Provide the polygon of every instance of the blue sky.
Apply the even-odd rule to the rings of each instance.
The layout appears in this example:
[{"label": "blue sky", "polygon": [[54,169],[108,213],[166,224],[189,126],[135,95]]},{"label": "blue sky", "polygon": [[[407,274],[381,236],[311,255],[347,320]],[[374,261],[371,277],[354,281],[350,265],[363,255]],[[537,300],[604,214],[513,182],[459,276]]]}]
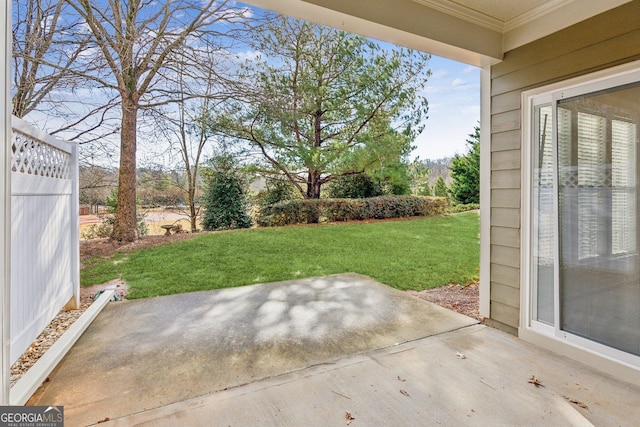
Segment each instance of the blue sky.
[{"label": "blue sky", "polygon": [[417,147],[412,153],[412,157],[418,156],[422,159],[436,159],[452,156],[457,153],[462,154],[467,153],[466,140],[480,120],[480,68],[438,57],[432,56],[430,63],[431,75],[423,94],[429,102],[429,117],[425,124],[425,129],[414,143]]}]

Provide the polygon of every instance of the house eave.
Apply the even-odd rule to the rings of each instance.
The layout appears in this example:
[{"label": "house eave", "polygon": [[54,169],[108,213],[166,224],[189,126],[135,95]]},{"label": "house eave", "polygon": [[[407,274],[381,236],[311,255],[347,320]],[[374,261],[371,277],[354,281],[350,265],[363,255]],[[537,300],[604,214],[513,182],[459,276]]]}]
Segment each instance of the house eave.
[{"label": "house eave", "polygon": [[524,20],[512,22],[510,26],[505,26],[502,51],[507,52],[516,48],[522,46],[602,13],[630,2],[631,0],[585,0],[566,2],[556,4],[554,7],[529,16]]},{"label": "house eave", "polygon": [[412,0],[395,0],[392,5],[386,0],[370,0],[365,9],[360,2],[347,2],[335,0],[248,0],[247,3],[281,13],[331,26],[368,37],[374,38],[476,66],[491,65],[502,61],[502,33],[417,3]]},{"label": "house eave", "polygon": [[504,53],[539,39],[584,20],[633,0],[553,0],[505,21],[470,9],[448,0],[369,0],[364,8],[361,2],[347,2],[339,0],[246,0],[247,3],[299,18],[310,20],[369,37],[375,38],[479,67],[495,64],[501,61]]}]

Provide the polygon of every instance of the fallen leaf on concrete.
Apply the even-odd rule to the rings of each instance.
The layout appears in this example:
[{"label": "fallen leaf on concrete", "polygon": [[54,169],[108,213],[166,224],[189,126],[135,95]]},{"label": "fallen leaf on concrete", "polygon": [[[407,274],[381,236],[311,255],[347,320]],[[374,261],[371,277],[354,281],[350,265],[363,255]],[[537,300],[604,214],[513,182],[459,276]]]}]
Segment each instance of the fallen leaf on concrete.
[{"label": "fallen leaf on concrete", "polygon": [[346,425],[350,425],[353,420],[355,419],[350,412],[346,412],[345,416],[346,424]]},{"label": "fallen leaf on concrete", "polygon": [[351,399],[350,397],[346,395],[339,392],[335,391],[332,390],[332,392],[343,397],[348,398],[346,399]]},{"label": "fallen leaf on concrete", "polygon": [[410,394],[406,391],[402,389],[400,389],[400,393],[408,397],[410,397]]},{"label": "fallen leaf on concrete", "polygon": [[572,398],[565,396],[565,399],[572,403],[573,403],[580,407],[585,409],[589,409],[587,405],[573,398]]},{"label": "fallen leaf on concrete", "polygon": [[536,387],[540,387],[540,386],[544,387],[544,386],[535,375],[532,375],[528,382],[536,386]]},{"label": "fallen leaf on concrete", "polygon": [[456,351],[456,356],[460,359],[466,359],[466,357],[463,353],[457,352]]},{"label": "fallen leaf on concrete", "polygon": [[407,380],[399,376],[397,376],[397,379],[402,382],[404,382]]}]

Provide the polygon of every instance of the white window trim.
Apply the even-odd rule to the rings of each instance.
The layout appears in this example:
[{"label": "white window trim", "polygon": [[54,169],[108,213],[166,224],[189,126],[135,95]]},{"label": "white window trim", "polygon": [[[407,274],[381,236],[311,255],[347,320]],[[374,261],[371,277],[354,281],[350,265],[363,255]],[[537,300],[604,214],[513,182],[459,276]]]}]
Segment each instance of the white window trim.
[{"label": "white window trim", "polygon": [[[579,337],[559,329],[559,304],[555,303],[555,314],[556,324],[552,326],[533,320],[533,310],[531,305],[533,300],[531,279],[532,267],[531,263],[532,227],[532,154],[533,116],[534,106],[546,103],[553,104],[556,100],[584,93],[588,93],[634,81],[640,80],[640,61],[635,61],[630,63],[560,82],[523,92],[521,107],[522,138],[521,163],[522,167],[521,190],[521,261],[520,318],[519,337],[595,367],[625,380],[640,383],[640,357]],[[554,211],[558,218],[557,201],[554,202]],[[554,116],[554,148],[556,139],[555,118]],[[558,167],[554,157],[554,168]],[[555,277],[556,284],[559,277]]]}]

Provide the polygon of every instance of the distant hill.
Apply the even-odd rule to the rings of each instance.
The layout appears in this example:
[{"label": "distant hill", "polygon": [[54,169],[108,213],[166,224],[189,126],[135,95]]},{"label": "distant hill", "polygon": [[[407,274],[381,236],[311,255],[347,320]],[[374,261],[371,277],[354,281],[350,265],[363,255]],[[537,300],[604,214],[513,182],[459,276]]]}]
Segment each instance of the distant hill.
[{"label": "distant hill", "polygon": [[429,159],[422,160],[422,162],[431,172],[429,176],[429,185],[433,187],[433,186],[441,175],[448,187],[452,180],[450,176],[450,172],[449,168],[451,164],[452,158],[450,157],[444,157],[446,158],[437,159],[433,160]]}]

